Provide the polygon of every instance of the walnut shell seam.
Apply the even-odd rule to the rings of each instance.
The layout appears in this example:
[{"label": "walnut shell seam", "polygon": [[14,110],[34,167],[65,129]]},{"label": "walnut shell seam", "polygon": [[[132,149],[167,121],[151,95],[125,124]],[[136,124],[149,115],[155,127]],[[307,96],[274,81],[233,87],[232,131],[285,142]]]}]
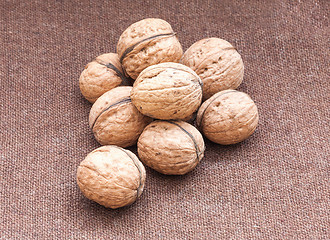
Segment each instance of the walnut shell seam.
[{"label": "walnut shell seam", "polygon": [[200,156],[202,155],[202,152],[199,150],[196,140],[193,135],[181,126],[180,125],[176,123],[171,121],[166,121],[172,124],[177,126],[178,127],[189,136],[192,140],[194,144],[195,149],[196,151],[197,159],[200,163],[201,158],[200,160]]},{"label": "walnut shell seam", "polygon": [[[192,73],[183,69],[181,69],[173,67],[167,67],[165,68],[162,66],[158,67],[154,67],[150,70],[159,69],[157,68],[163,69],[165,70],[166,68],[173,69],[181,71],[188,73],[192,75]],[[196,78],[198,82],[202,89],[203,87],[203,83],[199,77]],[[190,81],[194,82],[195,79],[190,79]],[[140,83],[143,82],[142,80]],[[197,73],[196,75],[198,76]]]},{"label": "walnut shell seam", "polygon": [[110,63],[105,63],[101,61],[100,62],[97,58],[92,61],[95,62],[106,67],[115,71],[117,75],[121,78],[122,82],[123,83],[128,84],[128,80],[127,79],[119,69],[112,64]]},{"label": "walnut shell seam", "polygon": [[[110,145],[110,146],[118,149],[125,153],[133,162],[137,169],[138,169],[139,173],[139,185],[137,189],[136,188],[137,192],[136,199],[138,199],[141,192],[140,192],[142,185],[142,171],[139,166],[136,162],[136,161],[128,152],[121,148],[115,145]],[[84,165],[81,167],[84,167],[92,170],[97,172],[98,175],[103,177],[104,178],[108,180],[106,177],[101,174],[96,170],[95,169],[91,169],[90,167]],[[98,149],[97,149],[92,152],[92,153],[99,152],[109,152],[108,150]],[[126,188],[127,187],[121,186],[122,187]]]},{"label": "walnut shell seam", "polygon": [[93,129],[99,117],[105,112],[111,108],[118,105],[131,102],[131,98],[130,97],[126,97],[110,105],[106,108],[101,111],[100,113],[95,119],[92,125],[91,129]]},{"label": "walnut shell seam", "polygon": [[175,31],[170,33],[160,34],[156,35],[143,39],[136,43],[126,49],[120,58],[120,63],[122,63],[123,59],[131,52],[132,52],[137,45],[143,42],[154,39],[154,38],[165,37],[171,37],[176,35]]},{"label": "walnut shell seam", "polygon": [[202,125],[201,125],[203,118],[204,115],[209,106],[217,99],[221,96],[222,96],[228,93],[235,92],[237,91],[235,90],[229,90],[231,91],[227,91],[221,94],[220,94],[211,101],[205,108],[201,115],[200,119],[201,120],[196,122],[197,126],[201,129],[199,130],[202,130]]},{"label": "walnut shell seam", "polygon": [[142,172],[140,168],[136,162],[136,161],[128,152],[121,148],[117,146],[113,145],[112,146],[114,147],[121,150],[122,151],[126,153],[129,158],[131,158],[131,159],[138,170],[139,172],[139,185],[137,189],[135,190],[137,190],[137,194],[136,199],[139,197],[141,186],[142,188]]}]

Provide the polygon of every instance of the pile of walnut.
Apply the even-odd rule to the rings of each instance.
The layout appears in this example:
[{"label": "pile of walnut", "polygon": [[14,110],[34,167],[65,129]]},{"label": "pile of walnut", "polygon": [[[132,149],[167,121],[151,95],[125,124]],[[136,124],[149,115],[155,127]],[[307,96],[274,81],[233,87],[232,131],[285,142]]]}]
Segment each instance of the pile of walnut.
[{"label": "pile of walnut", "polygon": [[[202,135],[216,143],[225,145],[238,143],[252,135],[258,125],[258,113],[256,105],[247,94],[234,90],[242,83],[244,66],[240,55],[232,45],[226,41],[218,38],[203,39],[195,43],[183,54],[182,47],[170,24],[161,19],[149,18],[132,24],[122,34],[117,45],[117,54],[113,53],[103,54],[87,65],[79,79],[80,89],[85,98],[93,104],[89,117],[89,125],[93,132],[97,141],[103,146],[92,151],[80,165],[77,171],[77,182],[83,194],[88,198],[106,207],[115,208],[126,206],[134,202],[142,193],[146,177],[145,169],[140,160],[149,167],[163,174],[180,175],[193,170],[204,156],[205,147]],[[123,148],[137,144],[138,157],[130,151]],[[132,81],[134,86],[126,86]],[[197,128],[192,125],[194,121]]]}]

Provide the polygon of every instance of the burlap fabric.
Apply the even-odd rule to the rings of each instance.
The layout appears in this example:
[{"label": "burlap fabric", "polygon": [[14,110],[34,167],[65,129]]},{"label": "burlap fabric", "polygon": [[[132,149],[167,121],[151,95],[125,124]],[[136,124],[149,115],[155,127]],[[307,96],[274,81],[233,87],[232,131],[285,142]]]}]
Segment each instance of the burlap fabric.
[{"label": "burlap fabric", "polygon": [[[243,1],[239,0],[213,1],[44,1],[0,0],[0,101],[1,105],[0,142],[0,239],[329,239],[329,107],[329,0],[311,1]],[[194,171],[184,176],[164,176],[148,168],[145,192],[135,204],[118,210],[107,209],[83,197],[76,184],[76,169],[87,153],[99,146],[88,127],[88,116],[91,105],[81,96],[78,85],[78,78],[85,65],[95,57],[105,52],[114,52],[117,41],[122,31],[132,23],[147,17],[158,17],[169,21],[185,49],[201,38],[216,36],[227,40],[233,44],[241,54],[245,65],[245,78],[239,89],[251,95],[259,108],[260,124],[255,134],[243,143],[231,146],[222,146],[206,141],[205,158]]]}]

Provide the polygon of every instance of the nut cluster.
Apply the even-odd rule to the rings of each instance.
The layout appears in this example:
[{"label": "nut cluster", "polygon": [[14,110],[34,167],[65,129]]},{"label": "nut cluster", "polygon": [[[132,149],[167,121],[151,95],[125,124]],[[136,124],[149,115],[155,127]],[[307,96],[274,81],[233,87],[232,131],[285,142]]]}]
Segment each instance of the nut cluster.
[{"label": "nut cluster", "polygon": [[[202,39],[194,44],[183,54],[182,47],[170,24],[163,20],[154,18],[148,18],[132,24],[120,36],[117,46],[117,53],[103,54],[87,65],[80,77],[79,84],[83,96],[93,104],[89,116],[89,125],[96,139],[102,146],[91,152],[80,164],[77,171],[77,183],[83,194],[89,199],[109,208],[119,208],[133,203],[142,193],[145,184],[146,174],[143,164],[163,174],[172,175],[181,175],[192,171],[200,162],[204,156],[205,146],[203,136],[216,143],[224,145],[239,143],[252,135],[258,124],[258,110],[252,99],[245,93],[235,90],[243,80],[244,66],[241,56],[231,44],[224,40],[217,38]],[[123,148],[137,144],[137,156],[132,152]],[[132,86],[124,86],[134,82]]]}]

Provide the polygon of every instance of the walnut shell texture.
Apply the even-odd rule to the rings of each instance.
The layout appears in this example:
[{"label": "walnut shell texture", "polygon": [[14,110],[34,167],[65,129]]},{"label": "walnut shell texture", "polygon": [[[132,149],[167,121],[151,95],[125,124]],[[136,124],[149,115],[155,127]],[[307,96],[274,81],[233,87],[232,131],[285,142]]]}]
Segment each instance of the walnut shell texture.
[{"label": "walnut shell texture", "polygon": [[253,134],[258,124],[259,117],[257,107],[251,98],[245,93],[234,90],[223,90],[225,91],[218,92],[202,104],[197,114],[196,122],[198,127],[208,139],[216,143],[224,145],[234,144],[244,140]]},{"label": "walnut shell texture", "polygon": [[160,173],[170,175],[182,175],[193,170],[204,156],[205,147],[203,138],[200,132],[192,125],[183,121],[165,121],[157,120],[147,126],[139,138],[137,146],[138,148],[138,154],[142,162]]},{"label": "walnut shell texture", "polygon": [[147,68],[143,71],[141,73],[134,83],[131,93],[131,98],[133,103],[139,111],[148,116],[159,119],[166,120],[172,119],[179,120],[186,119],[196,111],[200,105],[202,100],[202,83],[197,74],[188,67],[177,63],[161,63]]},{"label": "walnut shell texture", "polygon": [[80,164],[77,170],[77,182],[80,189],[87,198],[96,202],[106,207],[114,209],[128,205],[136,201],[137,198],[142,194],[144,187],[146,176],[145,168],[136,156],[131,151],[115,146],[101,146],[90,153]]},{"label": "walnut shell texture", "polygon": [[241,56],[233,46],[228,42],[219,38],[206,38],[208,39],[203,39],[195,43],[186,50],[186,51],[179,62],[191,68],[199,75],[203,82],[203,100],[206,100],[219,91],[230,89],[235,89],[242,83],[244,72],[244,65]]},{"label": "walnut shell texture", "polygon": [[142,70],[143,70],[149,66],[164,62],[178,62],[182,56],[183,52],[182,47],[177,38],[170,24],[162,19],[154,18],[147,18],[130,25],[122,34],[119,39],[117,46],[117,52],[124,69],[127,75],[134,79],[136,79]]},{"label": "walnut shell texture", "polygon": [[81,74],[79,80],[79,86],[82,94],[89,102],[94,103],[101,95],[110,90],[120,85],[128,85],[129,83],[124,75],[122,67],[119,61],[119,56],[115,53],[109,53],[98,56],[91,62],[87,64],[85,68]]},{"label": "walnut shell texture", "polygon": [[120,86],[122,87],[117,87],[103,94],[92,106],[89,117],[89,124],[97,141],[103,145],[116,145],[122,147],[134,145],[145,127],[153,120],[140,113],[132,103],[130,98],[130,94],[132,87],[128,86]]}]

